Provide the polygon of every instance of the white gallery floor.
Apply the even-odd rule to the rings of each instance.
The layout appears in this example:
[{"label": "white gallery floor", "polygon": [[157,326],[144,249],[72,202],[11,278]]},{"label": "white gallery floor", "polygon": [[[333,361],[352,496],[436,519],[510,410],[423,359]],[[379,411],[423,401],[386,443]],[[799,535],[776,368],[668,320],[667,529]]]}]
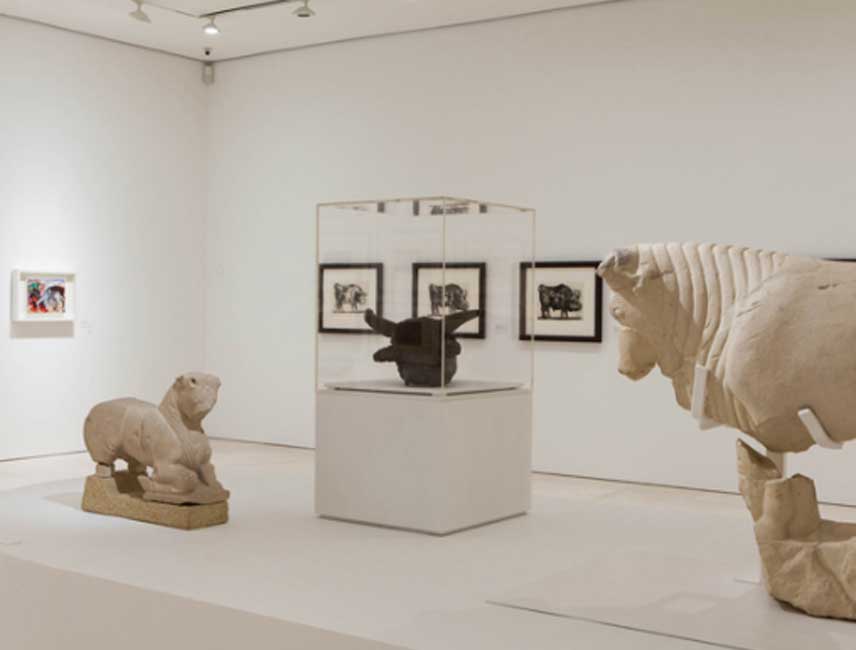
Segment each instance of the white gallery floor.
[{"label": "white gallery floor", "polygon": [[[234,648],[251,643],[253,648],[284,648],[545,649],[673,650],[717,647],[755,650],[856,648],[856,624],[812,619],[773,603],[753,580],[757,570],[750,518],[739,496],[539,475],[533,477],[533,508],[531,514],[444,538],[318,519],[312,509],[313,455],[311,451],[215,440],[215,460],[223,483],[233,492],[229,525],[188,533],[80,511],[83,478],[92,468],[87,454],[0,463],[0,621],[5,647],[20,650],[106,648],[120,643],[124,650],[158,647]],[[856,509],[827,507],[824,516],[856,521]]]}]

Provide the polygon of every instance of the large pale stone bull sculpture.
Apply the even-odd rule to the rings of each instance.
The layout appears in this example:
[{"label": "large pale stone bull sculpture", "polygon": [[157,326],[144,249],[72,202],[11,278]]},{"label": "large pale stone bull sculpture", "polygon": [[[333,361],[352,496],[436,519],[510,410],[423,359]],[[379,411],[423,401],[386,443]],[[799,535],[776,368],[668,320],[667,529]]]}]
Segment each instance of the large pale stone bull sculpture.
[{"label": "large pale stone bull sculpture", "polygon": [[[619,372],[637,381],[656,367],[672,382],[678,404],[690,411],[694,397],[703,396],[694,410],[702,418],[743,431],[772,452],[802,452],[820,441],[830,446],[856,438],[856,411],[850,402],[856,395],[856,266],[734,246],[672,243],[633,246],[612,252],[598,270],[613,292],[609,310],[619,325]],[[783,478],[774,464],[738,441],[740,489],[752,513],[767,586],[772,595],[815,615],[856,619],[856,575],[846,568],[856,564],[856,529],[844,536],[841,525],[819,519],[813,482],[805,477]]]}]

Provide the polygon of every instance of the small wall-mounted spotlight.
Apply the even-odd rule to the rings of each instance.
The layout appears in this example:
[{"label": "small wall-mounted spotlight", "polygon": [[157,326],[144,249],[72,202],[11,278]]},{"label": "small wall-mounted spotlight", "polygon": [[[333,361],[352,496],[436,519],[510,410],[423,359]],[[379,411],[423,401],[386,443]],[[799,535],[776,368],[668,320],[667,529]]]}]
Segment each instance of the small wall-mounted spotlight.
[{"label": "small wall-mounted spotlight", "polygon": [[129,13],[129,16],[133,18],[138,21],[145,23],[152,23],[149,17],[142,8],[143,0],[133,0],[137,6],[136,10]]},{"label": "small wall-mounted spotlight", "polygon": [[220,30],[215,23],[215,18],[211,17],[208,22],[203,27],[203,33],[208,36],[216,36],[220,34]]},{"label": "small wall-mounted spotlight", "polygon": [[309,6],[309,0],[303,0],[303,5],[294,11],[294,15],[300,18],[310,18],[316,15],[314,11]]}]

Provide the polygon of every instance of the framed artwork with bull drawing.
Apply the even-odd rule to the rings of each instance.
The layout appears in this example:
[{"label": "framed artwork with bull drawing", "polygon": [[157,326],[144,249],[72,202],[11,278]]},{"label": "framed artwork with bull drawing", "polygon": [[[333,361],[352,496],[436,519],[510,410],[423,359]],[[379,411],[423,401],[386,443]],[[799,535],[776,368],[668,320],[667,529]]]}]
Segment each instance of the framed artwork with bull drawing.
[{"label": "framed artwork with bull drawing", "polygon": [[596,273],[599,262],[593,261],[574,262],[534,262],[521,262],[520,269],[519,339],[530,340],[601,343],[602,339],[602,307],[603,295],[602,280]]},{"label": "framed artwork with bull drawing", "polygon": [[370,309],[379,315],[383,315],[383,264],[379,263],[353,264],[319,264],[319,279],[318,324],[319,332],[324,333],[353,334],[374,334],[373,330],[365,323],[365,312]]},{"label": "framed artwork with bull drawing", "polygon": [[436,318],[473,310],[479,311],[479,317],[458,328],[456,336],[460,338],[475,338],[484,339],[486,331],[486,263],[470,262],[449,262],[444,265],[436,262],[419,262],[413,264],[412,295],[412,317],[428,316]]},{"label": "framed artwork with bull drawing", "polygon": [[75,320],[76,300],[76,277],[74,273],[41,272],[17,270],[12,273],[12,321],[17,323],[28,322],[71,322]]}]

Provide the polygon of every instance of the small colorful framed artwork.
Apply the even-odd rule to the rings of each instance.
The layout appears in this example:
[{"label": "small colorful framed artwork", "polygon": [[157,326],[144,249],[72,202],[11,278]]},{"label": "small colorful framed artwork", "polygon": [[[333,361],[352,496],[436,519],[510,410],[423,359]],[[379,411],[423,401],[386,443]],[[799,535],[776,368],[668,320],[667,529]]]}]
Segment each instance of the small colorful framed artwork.
[{"label": "small colorful framed artwork", "polygon": [[319,291],[318,322],[319,332],[326,333],[357,334],[372,334],[373,332],[364,319],[366,309],[373,309],[378,316],[383,316],[383,264],[320,264],[319,269]]},{"label": "small colorful framed artwork", "polygon": [[[599,263],[592,261],[577,262],[536,262],[533,269],[532,262],[523,262],[520,266],[520,340],[533,338],[538,341],[602,342],[602,279],[595,273]],[[531,311],[534,307],[534,319]]]},{"label": "small colorful framed artwork", "polygon": [[13,272],[12,318],[13,322],[73,322],[76,305],[76,281],[74,273],[53,273],[17,270]]},{"label": "small colorful framed artwork", "polygon": [[466,324],[456,331],[459,338],[485,338],[486,326],[486,263],[445,263],[445,271],[443,263],[427,262],[413,264],[412,295],[412,317],[429,316],[436,318],[463,311],[479,310],[479,317]]}]

